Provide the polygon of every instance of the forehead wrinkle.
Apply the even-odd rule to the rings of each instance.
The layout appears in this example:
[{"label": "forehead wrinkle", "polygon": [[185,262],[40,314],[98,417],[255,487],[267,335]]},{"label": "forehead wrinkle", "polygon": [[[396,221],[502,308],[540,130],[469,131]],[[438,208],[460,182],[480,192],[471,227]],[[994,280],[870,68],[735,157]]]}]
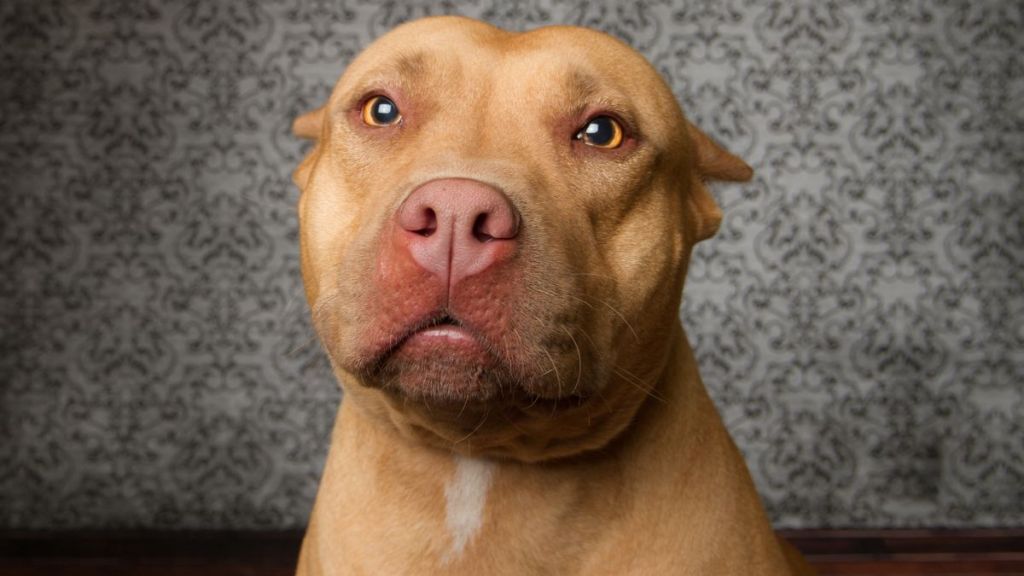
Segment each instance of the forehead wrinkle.
[{"label": "forehead wrinkle", "polygon": [[400,54],[388,59],[371,68],[363,74],[363,78],[380,77],[391,77],[396,76],[416,80],[425,76],[432,65],[436,67],[437,56],[422,50]]},{"label": "forehead wrinkle", "polygon": [[423,51],[418,51],[399,55],[374,66],[359,75],[344,99],[344,106],[349,107],[372,90],[386,88],[395,88],[406,90],[424,81],[431,73],[439,70],[439,60],[436,55]]},{"label": "forehead wrinkle", "polygon": [[436,59],[432,56],[423,51],[416,52],[399,56],[393,66],[402,77],[416,79],[426,74],[428,67],[427,59]]},{"label": "forehead wrinkle", "polygon": [[566,103],[571,114],[575,116],[580,116],[592,108],[602,109],[620,116],[622,120],[630,124],[635,124],[635,116],[628,98],[624,97],[620,92],[589,71],[579,66],[573,66],[565,72],[565,81],[567,99]]},{"label": "forehead wrinkle", "polygon": [[567,80],[568,92],[571,98],[576,101],[581,101],[589,99],[599,92],[600,86],[599,80],[593,75],[581,68],[574,67],[567,72]]},{"label": "forehead wrinkle", "polygon": [[602,91],[600,81],[587,71],[579,67],[573,67],[564,73],[567,100],[566,104],[572,116],[583,115]]}]

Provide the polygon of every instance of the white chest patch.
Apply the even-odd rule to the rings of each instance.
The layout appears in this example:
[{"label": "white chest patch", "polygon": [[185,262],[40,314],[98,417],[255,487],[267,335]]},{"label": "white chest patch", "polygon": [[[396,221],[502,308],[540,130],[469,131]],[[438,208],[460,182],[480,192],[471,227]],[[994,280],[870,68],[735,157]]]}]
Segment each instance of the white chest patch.
[{"label": "white chest patch", "polygon": [[467,544],[471,541],[482,525],[487,494],[491,484],[495,464],[485,460],[455,456],[455,473],[445,486],[446,510],[446,524],[452,540],[451,548],[444,559],[446,563],[459,557]]}]

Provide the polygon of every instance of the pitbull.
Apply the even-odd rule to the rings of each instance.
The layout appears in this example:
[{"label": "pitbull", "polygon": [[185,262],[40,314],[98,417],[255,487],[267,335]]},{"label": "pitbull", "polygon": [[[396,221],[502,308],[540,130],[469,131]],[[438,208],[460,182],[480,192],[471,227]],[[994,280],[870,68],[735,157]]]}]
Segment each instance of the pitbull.
[{"label": "pitbull", "polygon": [[749,180],[753,171],[687,121],[669,88],[643,57],[611,36],[578,27],[550,27],[516,34],[465,18],[441,17],[408,23],[379,38],[350,64],[324,107],[297,118],[292,129],[316,144],[293,174],[298,187],[302,275],[313,323],[345,393],[299,561],[299,575],[552,575],[805,574],[806,564],[774,536],[745,466],[704,388],[677,313],[692,247],[715,233],[722,217],[705,182]]}]

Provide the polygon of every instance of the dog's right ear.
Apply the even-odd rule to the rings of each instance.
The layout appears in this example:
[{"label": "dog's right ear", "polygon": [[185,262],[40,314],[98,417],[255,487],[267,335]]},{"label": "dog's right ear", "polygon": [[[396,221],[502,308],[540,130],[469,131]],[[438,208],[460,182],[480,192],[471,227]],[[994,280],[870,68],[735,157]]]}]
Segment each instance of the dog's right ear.
[{"label": "dog's right ear", "polygon": [[322,131],[325,112],[325,106],[301,115],[295,119],[292,126],[292,130],[294,135],[301,138],[314,140],[319,139]]},{"label": "dog's right ear", "polygon": [[[293,121],[292,130],[294,135],[301,138],[313,140],[319,140],[321,136],[325,114],[325,106],[301,115]],[[292,173],[292,180],[300,190],[305,190],[319,155],[314,148],[313,152],[309,153]]]}]

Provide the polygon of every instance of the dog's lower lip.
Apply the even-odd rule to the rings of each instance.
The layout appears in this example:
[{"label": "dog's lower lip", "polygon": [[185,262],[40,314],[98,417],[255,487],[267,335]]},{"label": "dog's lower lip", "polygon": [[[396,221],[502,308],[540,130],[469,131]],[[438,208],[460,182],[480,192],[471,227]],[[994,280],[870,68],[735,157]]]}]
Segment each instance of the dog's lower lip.
[{"label": "dog's lower lip", "polygon": [[482,353],[486,350],[482,341],[468,329],[453,323],[443,323],[427,326],[416,330],[407,336],[398,346],[398,350],[407,350],[413,348],[423,350],[441,351],[453,348],[477,350]]},{"label": "dog's lower lip", "polygon": [[411,362],[416,365],[425,366],[441,365],[448,366],[462,366],[462,370],[474,367],[473,371],[494,365],[495,359],[489,352],[484,342],[469,329],[455,324],[444,323],[427,326],[416,330],[398,344],[387,358],[402,363]]},{"label": "dog's lower lip", "polygon": [[468,331],[461,327],[451,324],[442,324],[428,327],[417,332],[412,336],[417,336],[431,338],[446,338],[452,340],[469,340],[473,338]]}]

